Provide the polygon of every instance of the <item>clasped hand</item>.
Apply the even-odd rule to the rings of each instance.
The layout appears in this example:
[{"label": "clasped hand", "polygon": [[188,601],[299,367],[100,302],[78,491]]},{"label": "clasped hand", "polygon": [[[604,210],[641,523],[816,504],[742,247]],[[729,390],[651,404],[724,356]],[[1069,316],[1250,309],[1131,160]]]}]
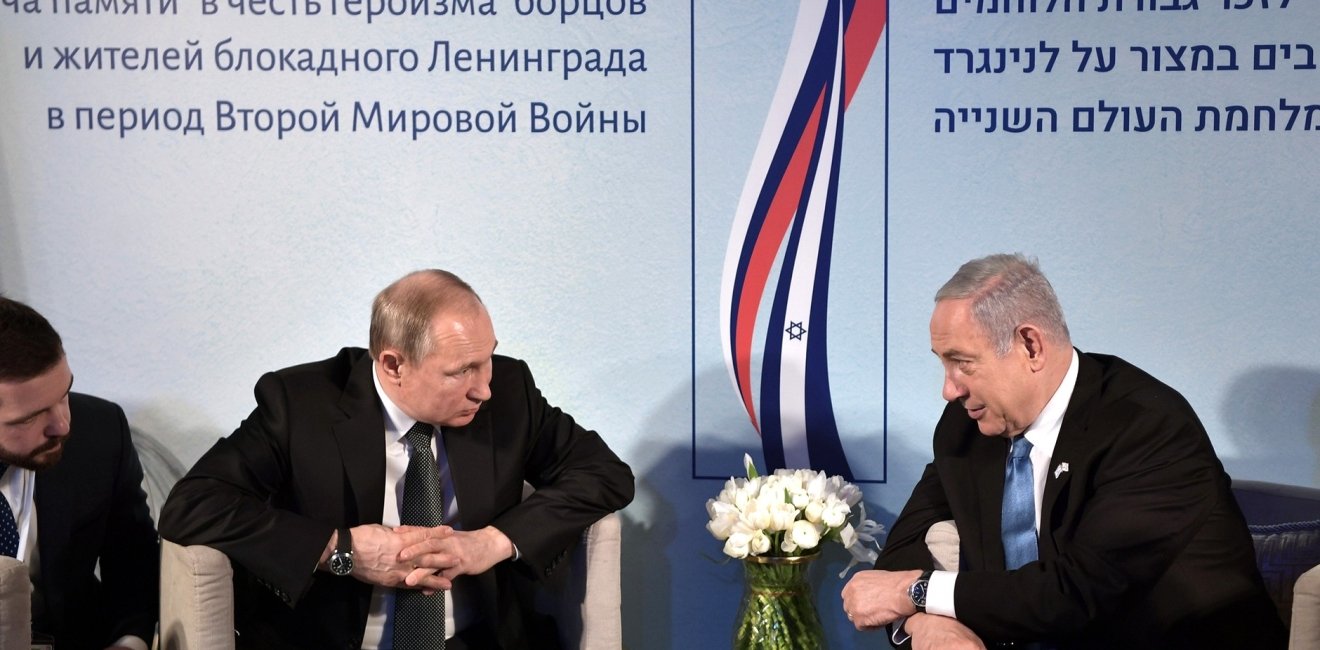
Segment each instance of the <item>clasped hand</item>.
[{"label": "clasped hand", "polygon": [[874,630],[904,618],[904,628],[911,636],[913,650],[984,650],[985,646],[975,633],[958,621],[952,618],[917,612],[908,594],[908,587],[921,575],[920,571],[863,570],[855,574],[842,591],[843,609],[858,630]]},{"label": "clasped hand", "polygon": [[859,630],[870,630],[882,627],[900,618],[910,616],[917,612],[908,596],[908,587],[921,575],[921,571],[899,571],[865,570],[855,574],[844,587],[842,594],[844,611]]},{"label": "clasped hand", "polygon": [[390,587],[418,589],[428,594],[451,589],[453,579],[460,575],[475,575],[486,571],[499,562],[512,556],[512,544],[502,532],[490,526],[476,531],[459,531],[447,526],[424,527],[402,526],[393,529],[377,524],[353,527],[354,576],[367,583]]}]

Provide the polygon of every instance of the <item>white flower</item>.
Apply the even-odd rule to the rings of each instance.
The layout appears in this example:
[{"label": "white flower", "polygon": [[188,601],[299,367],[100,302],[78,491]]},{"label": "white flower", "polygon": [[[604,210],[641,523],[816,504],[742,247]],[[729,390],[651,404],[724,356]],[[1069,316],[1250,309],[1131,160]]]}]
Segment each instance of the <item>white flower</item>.
[{"label": "white flower", "polygon": [[[734,558],[768,554],[792,556],[815,551],[824,539],[838,540],[854,557],[845,572],[857,563],[865,562],[874,563],[878,536],[883,530],[879,525],[867,519],[860,489],[839,477],[808,469],[779,469],[767,475],[759,475],[749,453],[742,458],[747,478],[731,478],[725,482],[716,498],[707,500],[706,508],[709,519],[705,526],[716,539],[724,541],[724,553]],[[861,517],[851,524],[854,507],[861,511]]]},{"label": "white flower", "polygon": [[805,520],[798,520],[793,523],[788,532],[788,536],[798,547],[809,550],[816,548],[820,541],[821,530],[817,528],[817,525]]},{"label": "white flower", "polygon": [[732,505],[711,499],[707,503],[707,508],[711,518],[707,525],[708,529],[717,540],[726,540],[731,533],[734,526],[739,521],[739,513]]},{"label": "white flower", "polygon": [[807,504],[804,510],[804,515],[807,521],[814,523],[820,523],[823,511],[824,511],[824,503],[817,500],[813,500]]},{"label": "white flower", "polygon": [[829,528],[834,529],[843,526],[851,512],[851,508],[844,502],[840,501],[832,495],[825,502],[821,516],[821,522]]},{"label": "white flower", "polygon": [[723,552],[733,558],[740,559],[746,558],[749,552],[750,537],[741,533],[735,533],[726,540],[723,548]]},{"label": "white flower", "polygon": [[770,527],[772,520],[772,513],[769,507],[757,500],[752,500],[748,504],[742,515],[742,521],[750,528],[756,530],[762,530]]},{"label": "white flower", "polygon": [[790,504],[782,503],[771,506],[771,519],[770,523],[767,527],[769,530],[777,532],[787,530],[792,524],[797,517],[798,511]]},{"label": "white flower", "polygon": [[739,559],[745,558],[748,555],[752,538],[756,531],[747,528],[740,523],[734,526],[733,530],[725,542],[723,552],[731,557]]},{"label": "white flower", "polygon": [[750,478],[754,478],[758,476],[754,463],[749,453],[744,453],[744,468],[746,476]]}]

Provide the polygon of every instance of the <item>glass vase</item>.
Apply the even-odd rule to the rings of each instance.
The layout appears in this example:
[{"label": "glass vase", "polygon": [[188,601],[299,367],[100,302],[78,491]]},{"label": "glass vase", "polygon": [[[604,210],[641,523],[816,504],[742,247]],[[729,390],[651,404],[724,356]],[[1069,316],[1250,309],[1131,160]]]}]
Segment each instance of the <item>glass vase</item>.
[{"label": "glass vase", "polygon": [[824,647],[822,626],[806,576],[807,567],[819,554],[791,557],[751,556],[744,558],[745,592],[738,616],[733,645],[734,650],[816,650]]}]

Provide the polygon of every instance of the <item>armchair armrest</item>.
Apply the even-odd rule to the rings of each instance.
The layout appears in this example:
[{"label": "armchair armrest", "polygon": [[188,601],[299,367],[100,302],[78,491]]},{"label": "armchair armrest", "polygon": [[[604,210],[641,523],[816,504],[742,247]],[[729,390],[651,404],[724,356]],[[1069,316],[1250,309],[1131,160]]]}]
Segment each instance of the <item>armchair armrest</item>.
[{"label": "armchair armrest", "polygon": [[0,557],[0,648],[29,648],[31,644],[31,584],[27,565],[11,557]]},{"label": "armchair armrest", "polygon": [[537,598],[537,609],[553,617],[559,629],[561,643],[566,647],[588,650],[612,650],[622,646],[620,559],[621,549],[621,517],[616,511],[608,514],[584,531],[581,540],[572,553],[570,565],[558,571],[556,576],[541,585]]},{"label": "armchair armrest", "polygon": [[959,567],[960,554],[959,545],[959,536],[956,524],[952,519],[934,523],[928,530],[925,540],[933,559],[935,570],[957,571]]},{"label": "armchair armrest", "polygon": [[1320,648],[1320,566],[1312,568],[1301,575],[1295,584],[1292,606],[1292,615],[1289,648],[1297,650],[1309,648]]},{"label": "armchair armrest", "polygon": [[203,545],[182,546],[162,539],[161,558],[161,575],[160,650],[233,650],[235,646],[234,627],[233,571],[228,557],[220,551]]}]

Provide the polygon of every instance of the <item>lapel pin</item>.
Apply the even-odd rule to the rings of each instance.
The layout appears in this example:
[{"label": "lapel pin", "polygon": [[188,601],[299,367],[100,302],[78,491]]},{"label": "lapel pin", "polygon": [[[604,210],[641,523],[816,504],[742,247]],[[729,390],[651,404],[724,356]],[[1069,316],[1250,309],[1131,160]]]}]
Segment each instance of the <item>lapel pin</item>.
[{"label": "lapel pin", "polygon": [[1061,476],[1061,474],[1069,471],[1069,464],[1066,462],[1062,462],[1055,468],[1054,473],[1054,478],[1057,479]]}]

